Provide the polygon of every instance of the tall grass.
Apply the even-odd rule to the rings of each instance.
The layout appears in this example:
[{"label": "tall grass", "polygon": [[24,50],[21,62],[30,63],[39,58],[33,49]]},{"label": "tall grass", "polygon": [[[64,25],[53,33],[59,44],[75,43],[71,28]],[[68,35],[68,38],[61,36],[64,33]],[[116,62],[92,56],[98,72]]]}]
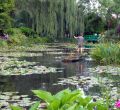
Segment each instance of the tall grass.
[{"label": "tall grass", "polygon": [[100,43],[102,44],[98,44],[95,48],[96,49],[91,50],[91,52],[90,52],[93,59],[94,59],[98,62],[106,64],[120,64],[120,45],[118,42],[117,44],[113,43]]}]

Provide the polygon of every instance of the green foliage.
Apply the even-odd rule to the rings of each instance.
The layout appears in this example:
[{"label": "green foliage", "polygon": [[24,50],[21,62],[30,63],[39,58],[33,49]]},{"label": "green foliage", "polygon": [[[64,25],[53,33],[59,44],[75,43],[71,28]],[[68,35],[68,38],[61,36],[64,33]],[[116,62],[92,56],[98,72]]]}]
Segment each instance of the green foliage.
[{"label": "green foliage", "polygon": [[25,35],[28,36],[34,36],[35,32],[30,28],[24,27],[20,27],[21,32]]},{"label": "green foliage", "polygon": [[0,39],[0,47],[4,47],[8,46],[7,41]]},{"label": "green foliage", "polygon": [[106,64],[120,64],[120,56],[119,58],[120,54],[120,48],[119,44],[107,43],[103,44],[99,44],[95,47],[96,48],[92,50],[91,53],[92,59],[93,57],[96,61]]},{"label": "green foliage", "polygon": [[0,13],[3,12],[11,12],[11,11],[14,7],[15,3],[14,5],[14,0],[0,0]]},{"label": "green foliage", "polygon": [[23,110],[23,108],[16,106],[10,106],[11,110]]},{"label": "green foliage", "polygon": [[44,1],[38,0],[28,0],[30,1],[22,0],[16,0],[16,7],[19,12],[18,13],[15,20],[16,20],[16,24],[22,23],[22,25],[32,28],[38,34],[43,37],[44,36],[55,38],[64,38],[64,35],[67,33],[69,33],[70,36],[73,36],[77,31],[77,29],[80,33],[80,30],[84,30],[83,26],[81,26],[81,24],[83,25],[84,23],[82,19],[83,17],[83,10],[82,12],[79,8],[78,10],[78,5],[75,0],[54,0],[49,0],[42,2]]},{"label": "green foliage", "polygon": [[16,45],[20,45],[25,43],[27,39],[26,40],[26,36],[22,33],[20,29],[16,28],[11,28],[5,31],[9,34],[9,42],[11,42],[11,44]]},{"label": "green foliage", "polygon": [[33,93],[37,95],[36,96],[40,98],[49,103],[50,102],[54,100],[54,98],[51,93],[45,91],[39,90],[34,90]]},{"label": "green foliage", "polygon": [[49,43],[53,42],[53,39],[51,39],[47,37],[43,37],[35,36],[37,37],[33,37],[27,38],[29,42],[29,44],[33,44],[42,43]]},{"label": "green foliage", "polygon": [[[96,102],[93,102],[92,98],[89,96],[85,96],[83,92],[83,91],[78,90],[72,91],[68,89],[64,90],[63,90],[54,95],[53,95],[50,93],[46,91],[40,90],[33,90],[33,93],[41,99],[45,101],[46,103],[46,107],[48,107],[44,110],[95,110],[95,107],[98,110],[108,110],[108,107],[105,101],[102,101],[100,100]],[[39,102],[37,102],[28,110],[37,110],[38,108]],[[18,109],[15,109],[17,108],[12,106],[12,110],[23,110],[24,109],[19,109],[19,106]]]},{"label": "green foliage", "polygon": [[33,104],[29,110],[37,110],[38,106],[39,106],[40,102],[35,102],[37,103]]},{"label": "green foliage", "polygon": [[[9,36],[8,40],[6,40],[0,39],[0,47],[10,46],[14,45],[12,46],[16,45],[29,46],[32,44],[44,43],[48,43],[53,42],[53,39],[46,37],[39,37],[38,35],[32,36],[31,34],[34,32],[30,29],[28,28],[21,28],[23,29],[15,28],[10,28],[4,31],[6,31],[6,32]],[[26,35],[31,35],[29,36],[30,37],[27,36]],[[28,31],[31,30],[30,32]],[[25,32],[26,34],[25,36]]]},{"label": "green foliage", "polygon": [[114,29],[110,29],[112,30],[108,30],[106,33],[106,36],[110,38],[114,35],[115,35],[115,30]]},{"label": "green foliage", "polygon": [[[105,13],[104,16],[106,18],[107,26],[107,30],[111,29],[115,29],[115,27],[118,23],[119,24],[120,19],[119,18],[120,9],[119,4],[120,6],[120,0],[98,0],[101,5],[99,8],[101,13]],[[115,16],[113,16],[114,13]]]},{"label": "green foliage", "polygon": [[105,37],[104,35],[105,40],[110,41],[115,41],[116,39],[116,42],[119,38],[120,37],[116,35],[115,28],[113,29],[107,30],[105,33]]},{"label": "green foliage", "polygon": [[37,90],[33,91],[37,96],[45,101],[47,105],[45,106],[47,106],[47,110],[94,110],[95,106],[96,108],[97,106],[98,110],[103,110],[98,108],[104,108],[102,109],[107,110],[106,106],[104,105],[106,104],[102,104],[98,102],[97,104],[97,102],[93,102],[91,97],[87,96],[84,96],[84,93],[82,91],[78,90],[72,91],[68,89],[61,91],[56,94],[57,95],[52,95],[48,92],[40,90]]},{"label": "green foliage", "polygon": [[103,31],[104,29],[105,23],[106,22],[102,19],[103,18],[98,15],[94,13],[90,13],[86,15],[85,18],[85,32],[90,32],[99,33]]},{"label": "green foliage", "polygon": [[11,25],[11,19],[9,15],[5,13],[0,13],[0,27],[1,29],[10,27]]},{"label": "green foliage", "polygon": [[120,11],[120,6],[119,8],[120,1],[118,0],[99,0],[99,2],[103,8],[107,9],[105,10],[111,10],[107,12],[110,14],[114,13],[114,14],[118,15]]},{"label": "green foliage", "polygon": [[81,91],[77,90],[76,91],[72,91],[68,89],[58,92],[56,95],[51,95],[51,93],[45,91],[39,90],[35,90],[33,91],[38,97],[46,102],[47,106],[47,110],[79,110],[77,109],[81,107],[79,106],[83,106],[85,110],[86,107],[87,109],[88,103],[91,104],[91,102],[90,102],[92,99],[88,97],[84,97],[84,95]]},{"label": "green foliage", "polygon": [[10,14],[13,10],[14,6],[14,0],[1,0],[0,3],[0,27],[1,29],[5,29],[11,26],[11,22],[12,22]]}]

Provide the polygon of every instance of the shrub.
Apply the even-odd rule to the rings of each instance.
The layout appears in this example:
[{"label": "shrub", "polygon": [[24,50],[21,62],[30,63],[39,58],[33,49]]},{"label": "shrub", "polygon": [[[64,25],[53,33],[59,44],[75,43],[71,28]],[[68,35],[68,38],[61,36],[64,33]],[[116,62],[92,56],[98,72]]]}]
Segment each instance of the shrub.
[{"label": "shrub", "polygon": [[29,42],[29,43],[33,44],[36,43],[34,44],[39,43],[49,43],[53,41],[49,38],[47,37],[41,37],[37,36],[33,38],[33,37],[28,38]]},{"label": "shrub", "polygon": [[28,36],[34,36],[35,32],[30,28],[24,27],[20,27],[21,32],[25,35]]},{"label": "shrub", "polygon": [[15,44],[20,44],[18,45],[23,44],[24,44],[24,43],[26,40],[26,36],[22,33],[20,29],[16,28],[11,28],[7,30],[6,30],[9,35],[9,40],[11,43],[17,45]]},{"label": "shrub", "polygon": [[106,43],[107,44],[103,43],[105,44],[99,44],[95,47],[96,48],[92,50],[91,53],[92,58],[101,63],[108,64],[120,64],[120,45],[119,47],[120,44]]}]

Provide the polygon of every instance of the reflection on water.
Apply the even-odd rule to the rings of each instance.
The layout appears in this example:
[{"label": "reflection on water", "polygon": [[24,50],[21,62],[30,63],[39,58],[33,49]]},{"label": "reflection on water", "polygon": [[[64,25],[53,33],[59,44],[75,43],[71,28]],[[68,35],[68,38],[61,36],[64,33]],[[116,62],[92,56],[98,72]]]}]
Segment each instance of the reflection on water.
[{"label": "reflection on water", "polygon": [[[31,62],[37,62],[38,65],[41,65],[49,67],[55,67],[63,70],[62,71],[62,72],[53,73],[45,74],[35,74],[24,76],[0,76],[0,91],[8,92],[9,91],[17,91],[21,93],[22,94],[31,94],[31,90],[36,89],[41,89],[51,91],[53,93],[55,93],[61,90],[72,86],[69,85],[61,85],[57,86],[52,84],[57,83],[58,79],[61,78],[65,78],[73,76],[89,76],[89,73],[87,72],[87,68],[93,65],[92,64],[90,61],[86,61],[85,59],[81,59],[79,62],[71,63],[65,63],[61,62],[61,59],[66,56],[67,56],[66,51],[67,50],[67,52],[70,52],[70,50],[64,49],[66,50],[64,52],[62,47],[61,52],[61,54],[49,54],[49,52],[44,52],[43,56],[27,57],[22,57],[18,59],[21,60],[25,60]],[[57,58],[59,59],[56,59]]]},{"label": "reflection on water", "polygon": [[77,62],[76,65],[76,76],[79,76],[77,77],[82,76],[84,75],[84,71],[83,71],[85,67],[83,63],[81,62]]}]

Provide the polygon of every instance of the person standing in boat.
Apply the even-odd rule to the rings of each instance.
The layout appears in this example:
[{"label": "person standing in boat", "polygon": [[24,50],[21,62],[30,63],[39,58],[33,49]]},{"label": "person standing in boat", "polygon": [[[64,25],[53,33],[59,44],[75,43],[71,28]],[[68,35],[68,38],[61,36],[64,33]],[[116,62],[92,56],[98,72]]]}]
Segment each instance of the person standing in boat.
[{"label": "person standing in boat", "polygon": [[82,55],[83,49],[84,40],[83,33],[79,34],[81,35],[76,34],[78,35],[73,37],[76,39],[77,39],[78,45],[77,51],[81,53]]}]

